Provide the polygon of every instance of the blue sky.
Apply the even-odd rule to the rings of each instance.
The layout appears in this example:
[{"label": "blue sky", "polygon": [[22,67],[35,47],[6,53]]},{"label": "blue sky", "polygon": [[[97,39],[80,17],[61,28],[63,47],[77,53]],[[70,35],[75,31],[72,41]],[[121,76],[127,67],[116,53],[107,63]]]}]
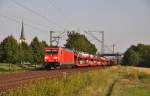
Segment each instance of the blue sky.
[{"label": "blue sky", "polygon": [[[16,39],[18,39],[20,34],[21,28],[21,21],[23,18],[25,25],[24,24],[25,35],[28,42],[29,42],[34,38],[32,37],[38,36],[40,40],[44,40],[49,42],[49,31],[52,30],[59,32],[66,30],[75,30],[84,33],[85,30],[104,30],[105,34],[105,45],[111,45],[114,43],[116,46],[116,52],[124,52],[130,45],[139,43],[150,44],[150,0],[0,0],[0,42],[7,36],[11,34],[15,36]],[[101,45],[95,40],[86,34],[89,40],[95,44],[99,50]],[[63,40],[62,38],[60,44],[62,46],[65,42],[66,36],[65,35]],[[92,33],[98,38],[100,38],[100,34],[96,33]],[[34,12],[30,11],[33,10]]]}]

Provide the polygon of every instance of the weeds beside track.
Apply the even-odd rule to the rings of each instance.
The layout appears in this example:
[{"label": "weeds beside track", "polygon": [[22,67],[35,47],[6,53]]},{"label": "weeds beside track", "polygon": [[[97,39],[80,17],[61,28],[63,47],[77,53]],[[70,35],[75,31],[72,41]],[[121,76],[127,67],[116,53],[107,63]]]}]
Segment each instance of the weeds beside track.
[{"label": "weeds beside track", "polygon": [[13,90],[18,87],[24,85],[24,84],[29,82],[30,81],[37,79],[45,78],[48,79],[54,78],[67,75],[70,74],[78,72],[85,72],[95,70],[101,69],[103,67],[87,67],[85,68],[80,68],[68,69],[52,70],[48,70],[34,71],[20,72],[12,73],[0,74],[0,92],[4,92],[8,90]]}]

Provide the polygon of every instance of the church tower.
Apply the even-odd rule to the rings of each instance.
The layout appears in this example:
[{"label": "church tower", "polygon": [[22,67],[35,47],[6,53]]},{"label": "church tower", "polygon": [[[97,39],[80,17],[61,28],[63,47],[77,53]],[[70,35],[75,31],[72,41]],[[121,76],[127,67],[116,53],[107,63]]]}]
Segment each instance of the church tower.
[{"label": "church tower", "polygon": [[21,43],[26,41],[24,33],[24,28],[23,21],[22,19],[22,24],[21,33],[19,41]]}]

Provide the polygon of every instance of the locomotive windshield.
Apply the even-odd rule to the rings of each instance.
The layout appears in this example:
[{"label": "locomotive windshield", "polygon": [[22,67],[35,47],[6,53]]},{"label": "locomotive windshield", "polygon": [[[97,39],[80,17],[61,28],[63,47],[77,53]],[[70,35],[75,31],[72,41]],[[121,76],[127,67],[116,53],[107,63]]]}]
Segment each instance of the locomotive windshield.
[{"label": "locomotive windshield", "polygon": [[46,54],[58,54],[58,50],[46,50]]}]

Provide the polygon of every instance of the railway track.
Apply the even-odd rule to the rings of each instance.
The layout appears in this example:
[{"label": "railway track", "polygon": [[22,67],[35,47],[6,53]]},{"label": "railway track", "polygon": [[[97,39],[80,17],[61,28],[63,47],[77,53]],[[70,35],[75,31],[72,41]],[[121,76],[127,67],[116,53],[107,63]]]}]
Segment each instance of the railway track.
[{"label": "railway track", "polygon": [[14,73],[4,74],[0,74],[0,92],[6,92],[8,90],[13,90],[18,87],[22,86],[27,83],[31,81],[32,80],[34,80],[42,78],[51,79],[56,78],[60,76],[66,75],[67,73],[67,75],[77,72],[86,72],[90,71],[97,70],[101,69],[103,67],[96,67],[92,68],[94,67],[90,68],[89,67],[87,68],[83,68],[67,69],[55,70],[39,71],[32,71],[24,72]]}]

